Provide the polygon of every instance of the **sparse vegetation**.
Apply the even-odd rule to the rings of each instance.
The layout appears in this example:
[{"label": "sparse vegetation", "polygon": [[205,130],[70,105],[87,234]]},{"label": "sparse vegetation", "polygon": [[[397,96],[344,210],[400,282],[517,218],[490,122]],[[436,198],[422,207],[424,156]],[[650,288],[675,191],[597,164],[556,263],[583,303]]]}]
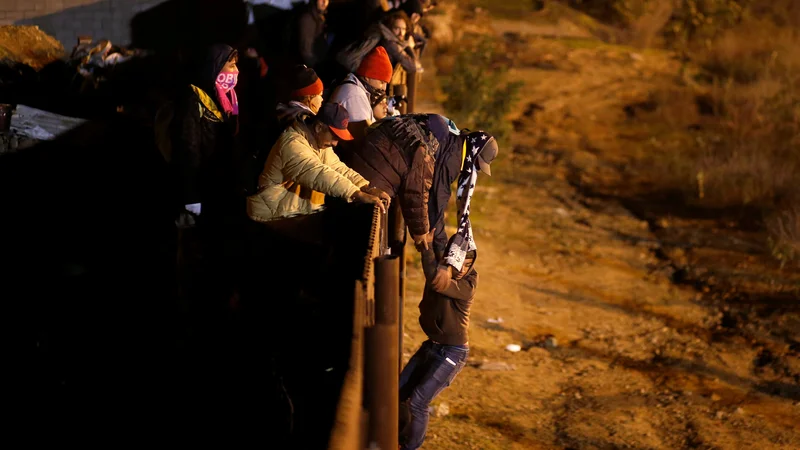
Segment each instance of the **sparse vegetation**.
[{"label": "sparse vegetation", "polygon": [[[570,6],[620,31],[606,42],[630,44],[631,50],[616,45],[618,51],[635,51],[631,47],[674,50],[676,58],[682,61],[678,84],[663,84],[653,100],[658,106],[658,120],[633,122],[628,130],[641,138],[646,172],[648,167],[655,169],[647,177],[652,188],[673,192],[683,192],[687,201],[693,205],[761,213],[763,229],[770,232],[769,245],[784,265],[800,259],[800,253],[793,249],[791,214],[800,204],[800,200],[794,193],[800,185],[800,35],[800,3],[789,0],[552,0],[544,4],[545,11],[558,11]],[[455,92],[473,92],[473,85],[455,82],[451,89]],[[447,109],[471,109],[471,105],[451,105]],[[460,68],[453,71],[458,77],[469,78]],[[465,53],[463,63],[473,56]],[[497,7],[487,4],[493,13]]]},{"label": "sparse vegetation", "polygon": [[776,14],[773,8],[760,8],[752,1],[738,13],[738,20],[728,18],[715,30],[693,31],[681,51],[696,73],[682,79],[688,86],[664,86],[654,100],[659,106],[659,118],[640,125],[642,137],[651,132],[647,148],[648,166],[654,169],[647,177],[655,189],[683,191],[688,202],[696,205],[761,213],[764,230],[769,232],[769,247],[784,266],[800,259],[797,249],[797,211],[800,201],[795,193],[800,182],[800,50],[800,37],[788,18]]},{"label": "sparse vegetation", "polygon": [[777,258],[781,263],[781,268],[783,268],[788,264],[797,262],[800,258],[800,204],[796,204],[780,211],[767,219],[767,223],[770,234],[769,243],[773,256]]},{"label": "sparse vegetation", "polygon": [[[450,406],[451,416],[432,418],[427,448],[680,448],[712,445],[719,449],[792,447],[797,441],[797,329],[800,319],[797,306],[800,274],[792,260],[797,258],[797,202],[790,194],[794,177],[794,89],[791,55],[776,47],[775,30],[787,30],[783,24],[763,31],[763,40],[738,43],[726,31],[769,19],[749,7],[741,23],[719,28],[708,41],[697,38],[679,52],[668,50],[660,32],[645,50],[626,40],[554,37],[553,29],[580,35],[588,29],[573,19],[564,0],[551,0],[543,13],[520,11],[518,20],[490,21],[468,9],[453,23],[466,33],[479,28],[502,35],[506,46],[498,57],[515,63],[509,76],[526,81],[520,106],[513,111],[513,143],[496,162],[494,177],[480,177],[473,212],[486,208],[485,220],[474,217],[481,282],[471,315],[470,364],[437,400]],[[418,296],[408,295],[404,320],[413,345],[425,339],[414,322]],[[564,344],[550,351],[526,344],[550,333]],[[454,60],[437,55],[436,64],[444,84],[453,72]],[[488,372],[481,361],[514,363],[512,371]],[[512,355],[503,348],[513,342],[522,343],[523,351]],[[420,292],[424,281],[419,274],[408,282]],[[727,38],[732,52],[718,51]],[[631,35],[615,23],[621,38]]]},{"label": "sparse vegetation", "polygon": [[770,21],[754,19],[724,33],[709,45],[707,50],[699,54],[699,60],[718,83],[713,95],[721,114],[719,124],[722,138],[719,143],[706,151],[698,163],[699,169],[705,171],[711,190],[710,201],[756,206],[773,218],[768,220],[771,241],[783,265],[800,257],[796,250],[798,218],[796,213],[800,203],[794,196],[800,181],[800,90],[800,54],[797,50],[800,40],[795,32]]},{"label": "sparse vegetation", "polygon": [[442,89],[446,96],[444,107],[459,127],[464,128],[488,130],[501,144],[507,140],[511,132],[511,123],[506,117],[518,98],[522,86],[522,82],[508,82],[507,77],[509,63],[501,58],[497,45],[490,37],[477,38],[463,46],[456,57],[451,73],[443,80]]}]

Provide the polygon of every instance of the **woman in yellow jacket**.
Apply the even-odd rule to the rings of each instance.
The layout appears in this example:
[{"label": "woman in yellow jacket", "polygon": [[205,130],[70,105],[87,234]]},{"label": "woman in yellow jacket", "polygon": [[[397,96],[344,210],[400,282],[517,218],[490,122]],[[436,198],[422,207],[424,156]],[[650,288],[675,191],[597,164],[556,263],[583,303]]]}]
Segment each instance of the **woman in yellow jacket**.
[{"label": "woman in yellow jacket", "polygon": [[[335,249],[347,245],[337,233],[351,216],[349,210],[332,208],[322,212],[328,195],[349,201],[378,205],[384,211],[390,199],[386,193],[369,187],[369,182],[339,160],[332,148],[340,140],[353,140],[348,128],[348,112],[342,104],[326,102],[315,116],[310,114],[295,121],[281,134],[269,155],[259,179],[257,193],[247,198],[247,213],[252,222],[251,227],[250,258],[243,275],[242,310],[250,325],[245,328],[253,335],[246,340],[257,344],[257,352],[267,351],[277,371],[285,381],[284,390],[292,405],[277,423],[292,423],[294,428],[292,435],[293,445],[278,445],[282,448],[316,448],[303,440],[314,436],[312,426],[326,410],[318,405],[334,372],[325,372],[336,352],[304,362],[301,350],[312,342],[318,344],[342,325],[335,320],[329,320],[342,305],[337,305],[336,268],[343,263]],[[285,339],[291,331],[287,325],[296,321],[300,316],[309,328],[300,338]]]},{"label": "woman in yellow jacket", "polygon": [[369,182],[338,159],[332,147],[337,145],[338,140],[353,140],[352,134],[347,129],[349,119],[347,110],[340,103],[325,103],[316,116],[308,116],[296,121],[283,132],[272,149],[259,179],[259,186],[256,194],[247,198],[247,214],[253,221],[265,223],[287,218],[315,213],[323,209],[326,195],[337,197],[349,202],[372,203],[378,205],[384,213],[391,198],[382,191],[369,187]]}]

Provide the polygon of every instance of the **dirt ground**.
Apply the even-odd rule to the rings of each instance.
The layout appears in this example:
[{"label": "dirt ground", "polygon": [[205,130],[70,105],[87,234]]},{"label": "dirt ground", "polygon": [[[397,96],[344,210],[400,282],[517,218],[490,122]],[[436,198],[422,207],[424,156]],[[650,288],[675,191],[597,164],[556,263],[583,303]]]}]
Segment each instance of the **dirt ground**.
[{"label": "dirt ground", "polygon": [[[728,221],[721,212],[687,210],[644,191],[638,166],[646,133],[634,133],[647,118],[649,96],[659,85],[674,84],[679,65],[669,54],[615,47],[590,41],[536,37],[534,31],[514,23],[505,38],[517,62],[512,75],[526,82],[523,99],[512,117],[516,129],[510,146],[502,148],[491,178],[480,175],[471,213],[479,251],[476,266],[481,278],[470,321],[470,363],[433,405],[447,405],[450,414],[432,417],[424,449],[594,449],[617,448],[656,449],[800,449],[800,295],[798,273],[780,269],[766,249],[766,236]],[[418,263],[411,257],[406,301],[404,357],[408,359],[425,337],[417,322],[423,280]],[[430,101],[421,108],[447,114]],[[506,351],[507,344],[520,344],[521,352]],[[432,80],[429,60],[423,85]]]}]

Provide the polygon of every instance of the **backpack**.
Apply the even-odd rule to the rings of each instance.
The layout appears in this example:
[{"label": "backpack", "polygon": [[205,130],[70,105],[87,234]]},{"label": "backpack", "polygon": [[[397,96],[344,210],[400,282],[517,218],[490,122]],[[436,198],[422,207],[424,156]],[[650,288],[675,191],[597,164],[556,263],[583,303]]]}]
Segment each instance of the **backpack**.
[{"label": "backpack", "polygon": [[346,77],[335,79],[325,85],[323,93],[323,98],[329,101],[331,97],[338,87],[347,84],[358,85],[354,81],[350,79]]},{"label": "backpack", "polygon": [[336,54],[335,58],[337,62],[353,74],[358,69],[364,57],[378,45],[381,38],[379,34],[372,34],[363,38],[348,45]]}]

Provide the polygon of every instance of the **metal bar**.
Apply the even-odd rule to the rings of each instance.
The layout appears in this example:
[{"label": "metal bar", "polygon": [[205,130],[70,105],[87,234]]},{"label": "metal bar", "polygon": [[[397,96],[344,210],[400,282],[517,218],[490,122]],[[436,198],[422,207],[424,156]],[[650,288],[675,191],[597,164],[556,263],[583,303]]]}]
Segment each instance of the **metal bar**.
[{"label": "metal bar", "polygon": [[349,365],[339,399],[334,425],[328,445],[328,450],[361,450],[365,448],[362,434],[365,427],[363,423],[363,383],[364,339],[365,291],[362,280],[357,280],[354,287],[354,305],[353,332]]},{"label": "metal bar", "polygon": [[401,372],[403,367],[403,354],[404,326],[403,322],[404,314],[404,304],[406,296],[405,292],[406,284],[406,249],[404,244],[400,253],[399,258],[399,299],[398,303],[399,307],[398,320],[398,371]]},{"label": "metal bar", "polygon": [[363,277],[365,293],[364,309],[365,307],[364,324],[365,327],[371,327],[374,323],[375,286],[374,279],[374,262],[377,257],[383,254],[382,241],[384,237],[386,225],[379,208],[376,204],[373,210],[368,249],[365,259]]},{"label": "metal bar", "polygon": [[412,74],[408,74],[406,82],[407,86],[407,113],[416,113],[415,105],[416,101],[417,86],[418,76],[417,72]]},{"label": "metal bar", "polygon": [[375,325],[365,331],[365,386],[364,399],[369,415],[368,445],[386,450],[398,448],[399,376],[397,362],[399,358],[399,352],[397,339],[399,312],[399,259],[397,255],[379,257],[375,263],[376,298],[375,305]]},{"label": "metal bar", "polygon": [[387,255],[392,253],[390,230],[389,221],[389,216],[388,212],[385,214],[378,213],[380,216],[380,255]]},{"label": "metal bar", "polygon": [[403,320],[403,314],[405,294],[405,274],[406,268],[405,253],[405,249],[407,230],[403,217],[399,202],[396,202],[392,204],[389,214],[389,244],[391,248],[391,254],[399,256],[399,268],[398,272],[399,278],[399,292],[398,337],[398,344],[399,352],[398,365],[402,371],[403,333],[404,333]]}]

